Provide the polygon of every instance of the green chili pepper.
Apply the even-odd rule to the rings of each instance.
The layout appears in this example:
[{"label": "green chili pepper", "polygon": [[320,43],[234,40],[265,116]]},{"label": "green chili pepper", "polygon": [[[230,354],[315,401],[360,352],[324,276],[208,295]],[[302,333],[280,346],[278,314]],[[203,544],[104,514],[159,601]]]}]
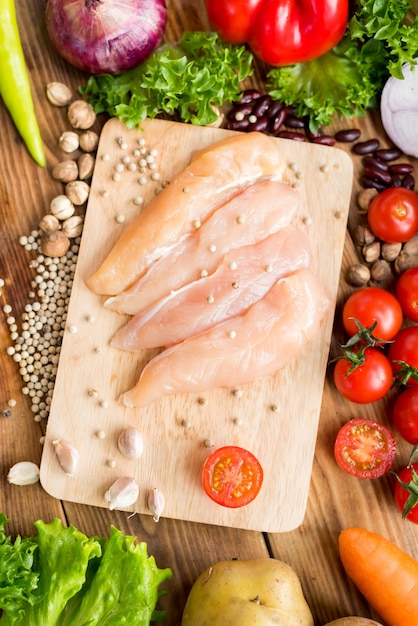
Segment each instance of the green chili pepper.
[{"label": "green chili pepper", "polygon": [[29,153],[38,165],[45,167],[46,160],[39,128],[34,109],[29,79],[18,28],[14,0],[0,0],[0,93],[21,137],[24,141]]}]

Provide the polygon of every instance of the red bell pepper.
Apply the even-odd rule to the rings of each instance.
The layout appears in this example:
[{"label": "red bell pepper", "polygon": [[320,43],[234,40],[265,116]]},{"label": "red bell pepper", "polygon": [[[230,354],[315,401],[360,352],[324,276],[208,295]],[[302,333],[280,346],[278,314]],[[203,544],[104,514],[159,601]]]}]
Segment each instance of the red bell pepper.
[{"label": "red bell pepper", "polygon": [[238,44],[248,43],[255,55],[265,62],[275,66],[283,66],[312,60],[321,56],[334,47],[342,38],[345,32],[348,18],[348,0],[206,0],[206,9],[211,26],[226,42]]}]

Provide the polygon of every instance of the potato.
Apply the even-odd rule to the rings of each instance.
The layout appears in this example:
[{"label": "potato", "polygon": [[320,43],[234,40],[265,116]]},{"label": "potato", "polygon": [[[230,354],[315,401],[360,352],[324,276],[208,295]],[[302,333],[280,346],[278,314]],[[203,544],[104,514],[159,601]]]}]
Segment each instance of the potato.
[{"label": "potato", "polygon": [[331,622],[329,622],[324,626],[384,626],[380,622],[376,622],[372,619],[367,619],[367,617],[341,617],[338,619],[336,619]]},{"label": "potato", "polygon": [[184,611],[181,626],[266,626],[270,625],[291,626],[314,626],[313,618],[303,594],[300,582],[294,570],[284,562],[268,558],[245,560],[235,560],[219,562],[205,570],[194,583],[187,600]]}]

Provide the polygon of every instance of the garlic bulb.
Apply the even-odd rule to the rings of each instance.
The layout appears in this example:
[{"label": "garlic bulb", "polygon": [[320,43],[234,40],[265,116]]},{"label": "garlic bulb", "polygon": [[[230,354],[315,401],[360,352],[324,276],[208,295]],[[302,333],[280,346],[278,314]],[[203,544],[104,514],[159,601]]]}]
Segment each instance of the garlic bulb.
[{"label": "garlic bulb", "polygon": [[117,479],[104,494],[105,501],[109,504],[109,510],[124,508],[128,507],[134,504],[138,498],[139,494],[139,487],[134,478],[126,476],[124,476]]},{"label": "garlic bulb", "polygon": [[121,453],[126,457],[132,459],[137,459],[141,457],[144,449],[143,438],[141,432],[137,429],[133,427],[128,427],[122,430],[118,438],[118,447]]},{"label": "garlic bulb", "polygon": [[149,494],[147,503],[150,510],[153,516],[153,520],[157,523],[159,520],[165,505],[165,501],[164,494],[155,487]]},{"label": "garlic bulb", "polygon": [[35,463],[27,461],[23,461],[17,463],[11,467],[7,476],[8,482],[15,485],[28,485],[33,484],[39,481],[39,468]]}]

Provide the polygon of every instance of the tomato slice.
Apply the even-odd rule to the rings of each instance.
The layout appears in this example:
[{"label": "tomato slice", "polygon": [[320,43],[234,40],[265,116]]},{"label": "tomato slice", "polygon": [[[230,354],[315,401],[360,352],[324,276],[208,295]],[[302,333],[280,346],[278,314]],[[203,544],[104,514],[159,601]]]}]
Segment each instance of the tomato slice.
[{"label": "tomato slice", "polygon": [[347,473],[358,478],[367,479],[380,477],[392,466],[396,452],[396,440],[390,431],[381,423],[362,418],[355,418],[346,423],[340,430],[335,441],[334,450],[335,458],[340,468]]},{"label": "tomato slice", "polygon": [[216,503],[229,508],[238,508],[246,505],[253,501],[259,493],[263,480],[263,469],[256,457],[249,451],[237,446],[224,446],[211,453],[204,463],[202,474],[202,485],[207,495]]}]

